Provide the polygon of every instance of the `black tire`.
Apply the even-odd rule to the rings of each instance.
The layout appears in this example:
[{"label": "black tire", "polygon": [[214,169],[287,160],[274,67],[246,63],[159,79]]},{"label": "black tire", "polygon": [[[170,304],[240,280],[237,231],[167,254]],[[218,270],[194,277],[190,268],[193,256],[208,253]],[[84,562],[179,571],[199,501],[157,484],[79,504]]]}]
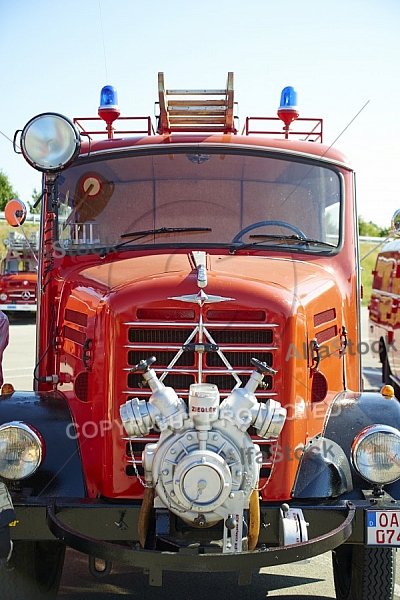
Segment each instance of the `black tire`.
[{"label": "black tire", "polygon": [[36,541],[13,541],[14,546],[12,556],[7,566],[2,569],[0,575],[0,598],[10,600],[54,600],[57,596],[64,562],[65,550],[65,545],[55,541]]},{"label": "black tire", "polygon": [[389,364],[388,358],[386,354],[386,352],[384,356],[382,359],[382,382],[385,384],[393,385],[390,375],[391,375],[391,370]]},{"label": "black tire", "polygon": [[333,553],[333,570],[336,596],[336,600],[371,600],[375,598],[382,600],[392,600],[394,595],[395,579],[395,548],[380,548],[349,544],[338,547]]},{"label": "black tire", "polygon": [[380,350],[380,360],[382,364],[382,383],[390,385],[394,388],[395,395],[398,400],[400,400],[400,387],[391,377],[391,370],[388,357],[384,345],[384,343],[381,339],[381,346],[382,350]]}]

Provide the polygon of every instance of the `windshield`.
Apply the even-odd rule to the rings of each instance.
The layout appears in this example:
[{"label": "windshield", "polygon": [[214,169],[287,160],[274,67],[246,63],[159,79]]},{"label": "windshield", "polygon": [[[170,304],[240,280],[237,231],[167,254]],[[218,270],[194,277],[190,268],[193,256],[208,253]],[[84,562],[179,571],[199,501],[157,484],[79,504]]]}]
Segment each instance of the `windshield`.
[{"label": "windshield", "polygon": [[37,268],[36,262],[32,260],[28,260],[17,257],[15,258],[13,257],[8,259],[3,262],[3,274],[7,275],[12,274],[21,273],[36,272]]},{"label": "windshield", "polygon": [[139,155],[125,153],[72,167],[63,172],[58,185],[58,234],[60,242],[65,248],[73,248],[81,244],[111,246],[120,245],[125,248],[147,245],[156,246],[192,246],[247,245],[287,247],[301,246],[304,251],[320,252],[335,248],[339,244],[341,187],[338,171],[321,163],[301,162],[291,157],[241,150],[241,154],[230,149],[203,149],[181,147]]}]

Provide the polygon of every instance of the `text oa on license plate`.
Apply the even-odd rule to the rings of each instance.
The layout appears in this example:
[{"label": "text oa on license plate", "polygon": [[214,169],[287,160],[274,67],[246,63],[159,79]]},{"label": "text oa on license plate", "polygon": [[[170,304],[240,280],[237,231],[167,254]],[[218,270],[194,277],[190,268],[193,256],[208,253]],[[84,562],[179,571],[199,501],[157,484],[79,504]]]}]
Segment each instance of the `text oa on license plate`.
[{"label": "text oa on license plate", "polygon": [[366,513],[366,521],[367,545],[392,546],[400,546],[400,510],[375,511],[369,510]]}]

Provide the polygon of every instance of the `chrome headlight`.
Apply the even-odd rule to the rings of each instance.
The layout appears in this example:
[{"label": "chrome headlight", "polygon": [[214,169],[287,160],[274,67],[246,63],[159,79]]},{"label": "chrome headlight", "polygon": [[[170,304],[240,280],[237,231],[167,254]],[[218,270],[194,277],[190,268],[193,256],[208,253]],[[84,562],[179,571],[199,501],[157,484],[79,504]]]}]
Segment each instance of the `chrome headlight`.
[{"label": "chrome headlight", "polygon": [[22,131],[21,136],[21,150],[24,157],[30,165],[40,171],[51,173],[61,170],[70,164],[75,158],[79,152],[80,148],[80,135],[74,124],[68,119],[62,115],[55,113],[44,113],[35,117],[28,122]]},{"label": "chrome headlight", "polygon": [[357,435],[352,444],[352,452],[353,464],[360,475],[366,480],[372,483],[379,484],[388,484],[400,479],[400,432],[395,428],[384,425],[373,425],[365,428]]},{"label": "chrome headlight", "polygon": [[0,426],[0,476],[6,479],[13,480],[18,480],[26,478],[34,473],[41,463],[44,457],[44,444],[39,434],[30,426],[22,422],[15,421],[4,424]]}]

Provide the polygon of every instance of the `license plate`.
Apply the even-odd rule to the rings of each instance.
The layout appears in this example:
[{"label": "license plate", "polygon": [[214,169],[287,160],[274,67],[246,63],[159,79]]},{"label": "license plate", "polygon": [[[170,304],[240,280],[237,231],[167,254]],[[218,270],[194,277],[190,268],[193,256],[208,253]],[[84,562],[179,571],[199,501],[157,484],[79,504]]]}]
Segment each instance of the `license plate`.
[{"label": "license plate", "polygon": [[367,545],[382,546],[400,546],[400,510],[375,511],[369,510],[366,513],[366,519]]}]

